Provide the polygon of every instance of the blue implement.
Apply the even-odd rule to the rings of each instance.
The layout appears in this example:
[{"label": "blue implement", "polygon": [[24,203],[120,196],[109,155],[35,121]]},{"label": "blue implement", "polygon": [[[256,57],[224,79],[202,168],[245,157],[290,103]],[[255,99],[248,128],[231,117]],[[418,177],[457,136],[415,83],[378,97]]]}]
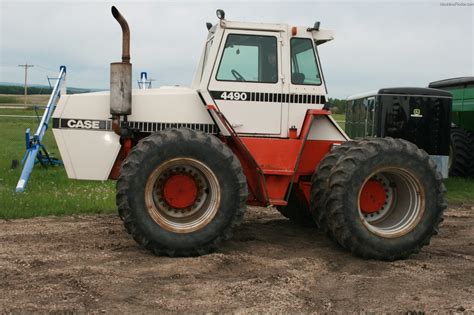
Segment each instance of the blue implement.
[{"label": "blue implement", "polygon": [[44,165],[48,164],[53,165],[63,164],[56,159],[51,158],[45,147],[41,142],[46,132],[50,120],[59,99],[62,93],[66,93],[65,85],[66,73],[66,67],[61,65],[59,74],[51,95],[38,127],[32,138],[30,135],[30,129],[28,128],[25,133],[26,147],[26,152],[22,161],[23,169],[16,187],[16,192],[24,192],[37,158],[40,164]]}]

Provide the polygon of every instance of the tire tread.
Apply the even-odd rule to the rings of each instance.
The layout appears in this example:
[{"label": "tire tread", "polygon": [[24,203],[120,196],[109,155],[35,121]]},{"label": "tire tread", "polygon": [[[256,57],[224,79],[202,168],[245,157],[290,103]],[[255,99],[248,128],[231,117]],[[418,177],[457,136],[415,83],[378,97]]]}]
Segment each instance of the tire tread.
[{"label": "tire tread", "polygon": [[[206,254],[215,250],[220,243],[231,238],[233,229],[238,226],[242,222],[246,208],[247,190],[247,182],[239,161],[230,148],[214,136],[184,128],[170,129],[160,132],[155,133],[141,140],[130,152],[122,166],[120,174],[116,184],[116,202],[120,218],[123,220],[125,228],[128,232],[139,245],[151,251],[156,255],[179,256],[196,256]],[[161,146],[166,142],[172,141],[176,143],[183,143],[190,140],[200,142],[204,146],[214,146],[223,156],[223,160],[228,161],[232,171],[237,178],[240,194],[239,202],[230,223],[210,242],[206,245],[194,248],[177,250],[155,242],[147,238],[136,221],[133,214],[128,194],[131,180],[140,170],[140,161],[145,161],[151,148]]]},{"label": "tire tread", "polygon": [[[364,142],[363,146],[355,147],[347,151],[344,158],[339,160],[332,170],[328,182],[328,193],[326,197],[325,203],[327,222],[328,227],[335,240],[344,248],[361,257],[382,260],[391,261],[399,259],[404,259],[414,253],[418,253],[424,245],[428,245],[432,236],[438,233],[439,225],[443,219],[443,212],[447,205],[444,198],[445,188],[440,175],[437,171],[435,163],[429,158],[428,154],[411,143],[405,140],[388,138],[375,138]],[[435,219],[424,239],[418,242],[415,247],[401,251],[397,253],[392,253],[377,251],[365,245],[356,234],[352,233],[346,220],[344,212],[349,210],[345,209],[342,201],[346,192],[345,187],[350,184],[352,173],[353,175],[353,166],[362,165],[363,161],[368,159],[374,154],[378,154],[381,152],[386,152],[391,148],[395,148],[404,154],[409,155],[416,155],[419,160],[427,160],[432,173],[436,181],[436,208],[431,210],[436,211]]]}]

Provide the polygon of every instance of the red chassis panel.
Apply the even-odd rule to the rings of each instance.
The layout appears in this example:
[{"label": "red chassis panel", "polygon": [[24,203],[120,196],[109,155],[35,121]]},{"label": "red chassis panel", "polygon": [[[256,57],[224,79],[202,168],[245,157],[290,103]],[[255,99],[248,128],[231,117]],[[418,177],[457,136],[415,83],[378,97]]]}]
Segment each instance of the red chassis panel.
[{"label": "red chassis panel", "polygon": [[[255,160],[260,166],[265,176],[266,187],[268,192],[269,204],[276,205],[286,205],[285,197],[290,183],[299,183],[301,176],[311,176],[321,160],[330,150],[332,145],[340,142],[319,140],[291,139],[276,139],[245,137],[240,137]],[[309,190],[310,186],[304,186],[298,185],[299,188],[307,189],[304,195],[309,202]]]},{"label": "red chassis panel", "polygon": [[299,190],[298,195],[309,201],[310,183],[302,180],[301,176],[311,176],[321,160],[330,150],[332,145],[341,141],[313,140],[307,140],[308,135],[315,117],[322,115],[326,116],[332,114],[327,110],[308,110],[303,125],[299,138],[294,139],[253,137],[239,137],[235,132],[221,112],[214,105],[209,105],[208,110],[214,112],[218,118],[230,133],[231,137],[225,140],[240,160],[248,182],[250,192],[248,202],[249,204],[263,206],[270,205],[286,205],[289,188],[292,182]]}]

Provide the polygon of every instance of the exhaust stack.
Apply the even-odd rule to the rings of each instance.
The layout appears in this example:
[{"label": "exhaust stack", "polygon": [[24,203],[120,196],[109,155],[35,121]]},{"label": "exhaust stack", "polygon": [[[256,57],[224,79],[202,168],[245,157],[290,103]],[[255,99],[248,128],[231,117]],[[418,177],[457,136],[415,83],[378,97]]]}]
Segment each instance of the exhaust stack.
[{"label": "exhaust stack", "polygon": [[110,63],[110,112],[112,115],[112,121],[113,129],[117,134],[121,135],[120,126],[120,116],[131,115],[132,93],[132,65],[130,62],[130,32],[128,24],[125,18],[120,13],[116,7],[112,6],[111,10],[112,14],[122,28],[122,62]]}]

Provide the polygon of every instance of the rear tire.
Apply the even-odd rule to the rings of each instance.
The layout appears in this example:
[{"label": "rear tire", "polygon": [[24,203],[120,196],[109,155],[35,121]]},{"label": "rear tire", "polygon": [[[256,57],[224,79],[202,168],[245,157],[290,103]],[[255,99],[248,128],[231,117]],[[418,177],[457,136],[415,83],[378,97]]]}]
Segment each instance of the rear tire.
[{"label": "rear tire", "polygon": [[408,257],[411,253],[418,253],[423,246],[428,245],[432,236],[438,233],[438,227],[442,219],[443,210],[447,207],[444,198],[445,187],[435,165],[426,152],[406,140],[387,138],[378,138],[364,141],[362,145],[351,148],[332,170],[328,182],[328,194],[326,202],[328,226],[337,242],[342,246],[360,257],[391,261]]},{"label": "rear tire", "polygon": [[205,254],[214,250],[220,242],[230,238],[232,230],[241,222],[246,208],[247,184],[239,161],[230,149],[214,136],[187,129],[169,129],[149,136],[141,140],[129,154],[123,165],[117,183],[117,205],[126,229],[140,245],[158,255],[181,256],[192,256]]},{"label": "rear tire", "polygon": [[449,175],[452,176],[462,176],[460,177],[474,176],[474,145],[473,141],[469,132],[461,128],[451,128],[450,151],[450,160]]}]

